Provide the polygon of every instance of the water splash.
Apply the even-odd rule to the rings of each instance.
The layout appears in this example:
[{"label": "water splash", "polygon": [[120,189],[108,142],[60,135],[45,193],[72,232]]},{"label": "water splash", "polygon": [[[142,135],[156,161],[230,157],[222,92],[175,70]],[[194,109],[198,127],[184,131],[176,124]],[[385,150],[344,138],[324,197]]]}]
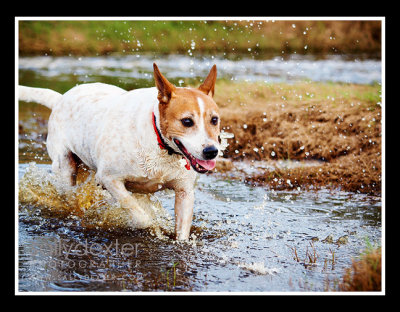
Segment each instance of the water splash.
[{"label": "water splash", "polygon": [[254,262],[252,263],[242,263],[238,265],[239,267],[249,271],[256,274],[265,275],[269,274],[271,275],[277,273],[279,273],[279,269],[277,268],[266,268],[263,262]]},{"label": "water splash", "polygon": [[[89,229],[122,230],[126,229],[131,230],[135,230],[135,222],[131,215],[130,209],[122,207],[111,195],[110,193],[95,182],[94,173],[89,171],[79,171],[77,179],[78,182],[76,186],[67,186],[48,170],[38,167],[34,162],[31,162],[19,182],[19,210],[30,214],[34,213],[46,217],[52,217],[77,220],[82,227]],[[137,200],[140,206],[149,215],[153,217],[152,223],[149,229],[152,234],[162,239],[166,239],[171,236],[174,230],[174,226],[171,217],[154,195],[148,194],[141,194],[131,193]]]}]

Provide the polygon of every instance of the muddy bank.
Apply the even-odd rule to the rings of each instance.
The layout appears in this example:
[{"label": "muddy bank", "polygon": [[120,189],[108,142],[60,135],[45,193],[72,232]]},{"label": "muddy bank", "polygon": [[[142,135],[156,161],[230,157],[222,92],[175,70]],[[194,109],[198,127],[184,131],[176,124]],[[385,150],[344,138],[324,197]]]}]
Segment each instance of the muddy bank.
[{"label": "muddy bank", "polygon": [[[217,173],[233,179],[239,179],[250,184],[269,186],[274,189],[313,188],[326,187],[375,195],[381,195],[381,164],[382,160],[381,149],[381,85],[355,85],[332,83],[299,83],[293,84],[237,83],[218,81],[216,88],[215,100],[220,106],[222,130],[234,134],[234,139],[228,139],[229,145],[223,155],[224,161],[217,162]],[[45,142],[47,131],[47,118],[49,111],[41,106],[32,104],[29,114],[21,110],[19,123],[20,149],[27,161],[49,162]],[[318,166],[277,167],[273,169],[244,172],[234,164],[245,161],[279,161],[278,160],[301,161],[307,163],[318,160]],[[31,114],[37,114],[37,118],[32,118]]]},{"label": "muddy bank", "polygon": [[[236,138],[229,140],[230,144],[223,156],[233,160],[277,160],[281,159],[305,161],[310,160],[321,160],[320,166],[302,166],[297,168],[268,170],[251,174],[245,177],[245,181],[252,184],[265,184],[277,189],[300,187],[332,187],[344,190],[379,195],[381,191],[381,119],[380,86],[307,83],[291,85],[281,84],[253,84],[242,83],[238,84],[221,85],[223,92],[216,91],[216,100],[221,108],[221,117],[223,130],[234,134]],[[230,168],[225,164],[220,167],[220,172],[226,171],[223,167]]]}]

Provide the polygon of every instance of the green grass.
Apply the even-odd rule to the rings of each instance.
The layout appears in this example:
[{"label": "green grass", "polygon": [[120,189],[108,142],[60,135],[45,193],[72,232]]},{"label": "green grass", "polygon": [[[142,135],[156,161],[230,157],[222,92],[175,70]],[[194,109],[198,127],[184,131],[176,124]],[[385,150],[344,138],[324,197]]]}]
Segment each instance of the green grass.
[{"label": "green grass", "polygon": [[248,42],[250,34],[242,31],[246,28],[238,26],[234,27],[227,26],[223,23],[202,21],[19,21],[21,52],[34,52],[34,45],[29,45],[24,43],[36,40],[47,43],[47,49],[56,54],[65,54],[70,48],[72,52],[78,51],[84,54],[114,52],[155,51],[162,53],[167,53],[172,51],[185,52],[190,49],[203,51],[214,50],[218,46],[221,50],[230,45],[235,46],[239,50],[247,49],[255,46],[255,43]]},{"label": "green grass", "polygon": [[24,54],[48,54],[61,55],[76,54],[85,55],[106,54],[112,52],[124,53],[131,52],[184,53],[209,52],[222,52],[233,55],[239,52],[249,53],[255,57],[263,53],[277,53],[288,52],[307,53],[340,51],[345,52],[371,52],[375,53],[380,51],[380,22],[373,21],[367,22],[366,26],[358,21],[343,21],[335,22],[322,21],[204,21],[199,20],[171,21],[132,20],[128,21],[77,20],[71,21],[64,20],[60,21],[19,21],[19,53]]}]

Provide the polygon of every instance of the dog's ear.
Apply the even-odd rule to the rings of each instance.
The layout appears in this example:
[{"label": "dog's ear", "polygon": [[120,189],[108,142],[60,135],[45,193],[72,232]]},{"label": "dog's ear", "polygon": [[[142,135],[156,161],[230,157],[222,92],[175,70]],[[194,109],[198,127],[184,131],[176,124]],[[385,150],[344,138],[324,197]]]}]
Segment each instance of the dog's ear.
[{"label": "dog's ear", "polygon": [[156,63],[153,63],[154,75],[155,83],[158,90],[158,99],[161,103],[165,103],[165,104],[169,102],[172,96],[175,89],[175,86],[172,84],[162,75],[157,66]]},{"label": "dog's ear", "polygon": [[214,91],[217,75],[217,69],[215,64],[214,64],[209,73],[207,77],[204,81],[199,87],[198,89],[208,95],[214,96]]}]

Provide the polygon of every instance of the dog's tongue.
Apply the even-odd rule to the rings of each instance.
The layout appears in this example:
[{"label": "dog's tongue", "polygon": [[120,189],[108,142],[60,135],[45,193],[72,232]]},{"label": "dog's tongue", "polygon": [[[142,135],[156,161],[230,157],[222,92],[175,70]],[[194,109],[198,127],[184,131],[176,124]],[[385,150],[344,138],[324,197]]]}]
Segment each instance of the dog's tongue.
[{"label": "dog's tongue", "polygon": [[210,170],[214,169],[215,165],[216,165],[216,161],[215,159],[211,160],[207,160],[207,161],[196,159],[197,163],[203,167],[204,168],[208,170]]}]

